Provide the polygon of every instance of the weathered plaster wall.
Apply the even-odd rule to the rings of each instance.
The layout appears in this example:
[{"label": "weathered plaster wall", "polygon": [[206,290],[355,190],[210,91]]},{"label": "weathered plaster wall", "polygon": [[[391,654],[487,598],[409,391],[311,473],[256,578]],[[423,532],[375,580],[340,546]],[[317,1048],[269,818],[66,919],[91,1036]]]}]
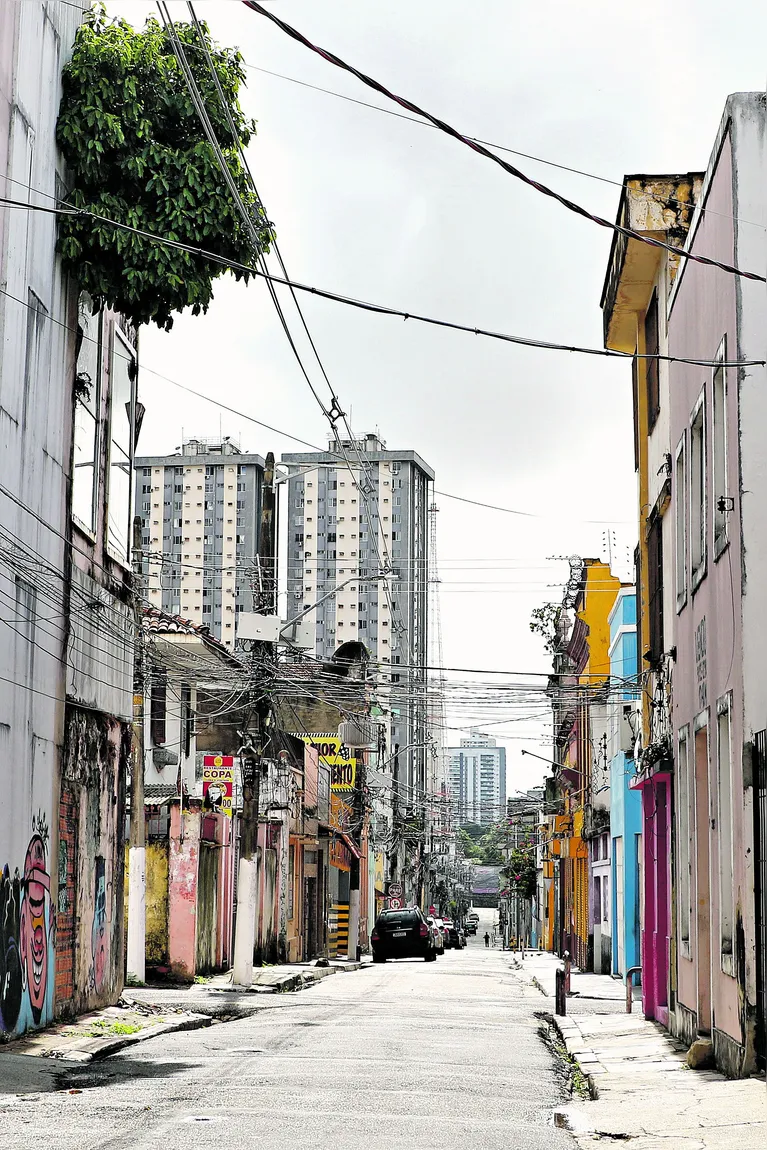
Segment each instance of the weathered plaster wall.
[{"label": "weathered plaster wall", "polygon": [[178,802],[174,802],[171,807],[170,847],[168,881],[169,885],[169,961],[172,973],[178,978],[194,978],[196,966],[196,936],[198,875],[201,821],[199,804],[195,804],[194,809],[181,812]]},{"label": "weathered plaster wall", "polygon": [[[676,614],[675,641],[677,656],[674,678],[673,721],[675,737],[688,726],[691,777],[695,778],[695,804],[691,819],[691,894],[692,916],[689,945],[679,941],[677,997],[681,1005],[699,1016],[699,1025],[705,1027],[710,1012],[714,1027],[744,1046],[747,1037],[741,1012],[737,958],[722,955],[720,922],[719,857],[720,834],[717,825],[717,701],[731,691],[734,874],[736,914],[750,938],[753,934],[753,891],[747,887],[744,856],[751,843],[751,831],[743,799],[742,746],[742,633],[740,608],[741,536],[738,461],[738,393],[735,372],[727,371],[728,492],[734,499],[734,509],[728,516],[729,546],[717,558],[713,540],[713,501],[723,493],[713,491],[712,412],[712,369],[677,363],[671,365],[671,451],[686,437],[689,469],[690,423],[701,390],[705,392],[707,477],[706,506],[706,566],[703,580],[694,588],[688,547],[686,600]],[[729,359],[737,350],[736,278],[717,269],[688,262],[679,276],[669,321],[669,349],[671,356],[715,358],[724,337]],[[733,262],[733,166],[732,139],[727,117],[707,176],[706,211],[699,216],[692,248],[718,260]],[[687,492],[672,491],[671,517],[675,516],[678,502],[683,499],[690,538],[689,487]],[[695,724],[701,729],[696,773]],[[751,253],[739,260],[745,268],[754,261]],[[681,833],[677,808],[677,842]],[[675,568],[675,563],[668,564],[669,578]]]},{"label": "weathered plaster wall", "polygon": [[[0,284],[5,292],[0,298],[0,483],[17,501],[2,497],[0,516],[14,553],[13,563],[0,562],[0,592],[9,608],[0,646],[0,783],[4,800],[0,809],[0,1032],[18,1032],[47,1023],[52,1018],[55,976],[55,926],[58,895],[58,783],[64,719],[63,617],[65,606],[66,475],[71,443],[71,371],[74,360],[73,302],[55,256],[55,220],[52,216],[9,210],[0,226]],[[22,196],[27,185],[43,196],[56,197],[59,161],[54,141],[62,65],[68,56],[80,15],[76,4],[0,4],[0,174],[15,183],[0,182],[0,187]]]},{"label": "weathered plaster wall", "polygon": [[61,824],[71,834],[60,833],[58,866],[63,881],[58,890],[58,907],[62,915],[74,909],[72,930],[67,934],[60,930],[56,945],[57,963],[73,974],[68,988],[62,980],[56,1002],[57,1015],[77,1013],[116,1001],[123,986],[123,921],[122,882],[124,858],[125,782],[130,751],[130,731],[127,725],[102,715],[68,706],[66,721],[66,748],[63,762]]}]

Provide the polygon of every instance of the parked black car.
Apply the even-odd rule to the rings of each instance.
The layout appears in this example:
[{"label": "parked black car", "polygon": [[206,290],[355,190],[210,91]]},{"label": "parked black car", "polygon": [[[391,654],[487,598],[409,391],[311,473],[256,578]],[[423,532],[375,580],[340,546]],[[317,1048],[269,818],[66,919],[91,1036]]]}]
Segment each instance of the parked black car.
[{"label": "parked black car", "polygon": [[374,962],[384,962],[388,959],[416,957],[423,958],[427,961],[435,961],[437,954],[432,930],[418,908],[406,908],[401,910],[388,910],[381,913],[376,922],[371,937]]},{"label": "parked black car", "polygon": [[466,940],[460,927],[454,922],[446,920],[447,933],[446,944],[452,948],[461,949],[466,945]]}]

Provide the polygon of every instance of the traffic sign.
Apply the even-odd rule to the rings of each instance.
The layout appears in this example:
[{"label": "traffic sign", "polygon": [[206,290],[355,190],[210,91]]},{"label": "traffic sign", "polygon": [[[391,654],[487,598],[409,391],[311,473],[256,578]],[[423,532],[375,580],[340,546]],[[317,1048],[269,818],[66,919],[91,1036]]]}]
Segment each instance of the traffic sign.
[{"label": "traffic sign", "polygon": [[388,902],[388,910],[398,910],[402,909],[403,905],[402,899],[398,897],[389,897]]},{"label": "traffic sign", "polygon": [[389,882],[387,885],[387,891],[390,896],[395,898],[402,899],[403,895],[403,888],[401,883],[395,882]]}]

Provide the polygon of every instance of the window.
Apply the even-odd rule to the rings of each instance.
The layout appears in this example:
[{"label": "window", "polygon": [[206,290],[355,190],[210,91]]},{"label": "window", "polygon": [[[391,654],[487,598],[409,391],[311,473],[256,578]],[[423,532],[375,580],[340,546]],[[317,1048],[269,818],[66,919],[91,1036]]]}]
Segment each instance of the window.
[{"label": "window", "polygon": [[727,416],[727,387],[726,370],[723,365],[726,355],[726,341],[723,339],[717,354],[718,364],[714,371],[713,382],[712,438],[713,458],[713,494],[714,554],[715,559],[719,557],[728,543],[728,459]]},{"label": "window", "polygon": [[166,707],[167,685],[165,676],[159,671],[153,674],[151,683],[150,706],[150,726],[152,745],[161,746],[166,742]]},{"label": "window", "polygon": [[733,954],[734,901],[732,768],[731,715],[731,692],[717,701],[717,813],[719,892],[722,969],[734,976]]},{"label": "window", "polygon": [[652,666],[662,657],[664,650],[663,605],[663,559],[662,536],[662,519],[660,515],[655,514],[651,521],[648,534],[648,592],[649,638],[650,645],[645,657]]},{"label": "window", "polygon": [[706,439],[705,416],[705,393],[702,391],[693,413],[690,429],[690,553],[692,572],[692,590],[694,591],[705,575],[706,559]]},{"label": "window", "polygon": [[[72,508],[74,517],[90,532],[95,531],[96,521],[98,478],[99,419],[101,391],[101,353],[102,311],[93,316],[90,297],[84,294],[80,303],[79,325],[83,338],[77,361],[77,374],[75,394],[74,431],[74,466],[72,488]],[[149,493],[151,486],[144,483],[144,493]]]},{"label": "window", "polygon": [[[648,418],[648,431],[652,432],[658,417],[660,408],[659,371],[659,362],[657,358],[645,359]],[[659,328],[657,291],[654,291],[645,318],[645,353],[649,356],[657,356],[659,352]]]},{"label": "window", "polygon": [[687,492],[686,459],[686,433],[680,441],[676,453],[674,480],[675,522],[675,558],[677,610],[681,610],[687,599],[687,545],[686,496]]},{"label": "window", "polygon": [[116,558],[128,563],[130,552],[131,474],[133,442],[134,398],[132,381],[135,377],[135,354],[125,339],[115,329],[112,349],[107,506],[108,523],[107,536],[108,549]]},{"label": "window", "polygon": [[192,735],[194,723],[194,717],[191,705],[191,688],[184,683],[181,688],[181,720],[180,724],[181,728],[181,751],[183,756],[188,758],[191,752],[192,742]]}]

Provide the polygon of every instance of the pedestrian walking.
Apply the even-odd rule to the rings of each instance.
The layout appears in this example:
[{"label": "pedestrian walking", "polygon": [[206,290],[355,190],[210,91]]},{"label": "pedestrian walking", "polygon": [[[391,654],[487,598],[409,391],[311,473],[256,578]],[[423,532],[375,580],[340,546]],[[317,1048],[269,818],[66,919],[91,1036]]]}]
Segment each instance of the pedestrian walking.
[{"label": "pedestrian walking", "polygon": [[488,932],[486,931],[484,935],[484,940],[486,949],[487,948],[489,948],[490,942],[490,936]]}]

